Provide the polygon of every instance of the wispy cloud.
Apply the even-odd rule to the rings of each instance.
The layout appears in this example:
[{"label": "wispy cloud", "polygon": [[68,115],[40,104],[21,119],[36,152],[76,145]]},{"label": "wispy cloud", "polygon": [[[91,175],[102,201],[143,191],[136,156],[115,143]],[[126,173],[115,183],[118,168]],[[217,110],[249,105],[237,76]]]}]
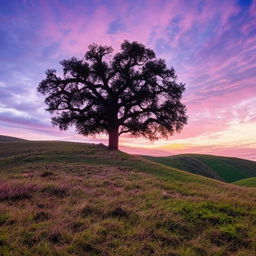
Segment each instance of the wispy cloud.
[{"label": "wispy cloud", "polygon": [[161,140],[153,144],[142,139],[133,139],[124,137],[120,140],[123,145],[135,147],[142,142],[152,153],[193,152],[225,154],[252,158],[252,152],[255,148],[256,135],[251,131],[256,130],[256,103],[255,98],[256,76],[256,1],[218,0],[208,1],[194,0],[196,1],[181,0],[169,1],[165,0],[113,1],[86,1],[57,0],[53,1],[43,0],[35,1],[26,0],[22,1],[6,1],[1,5],[0,14],[0,133],[30,138],[48,139],[53,138],[106,142],[106,137],[100,137],[96,140],[76,135],[74,131],[61,132],[51,127],[49,115],[44,110],[43,98],[36,93],[36,86],[44,76],[45,69],[53,67],[59,69],[59,61],[73,55],[82,57],[89,44],[93,42],[112,46],[117,50],[124,39],[140,41],[154,49],[159,57],[163,58],[176,69],[180,81],[185,82],[187,89],[183,100],[188,107],[189,123],[180,134],[175,136],[166,141]]}]

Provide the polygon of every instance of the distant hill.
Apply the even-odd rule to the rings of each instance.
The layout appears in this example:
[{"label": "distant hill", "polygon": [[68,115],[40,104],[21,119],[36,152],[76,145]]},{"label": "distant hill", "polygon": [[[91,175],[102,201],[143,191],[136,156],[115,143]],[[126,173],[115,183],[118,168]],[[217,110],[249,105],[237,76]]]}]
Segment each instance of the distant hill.
[{"label": "distant hill", "polygon": [[24,141],[22,142],[26,141],[26,140],[19,138],[8,136],[0,135],[0,143],[3,142],[13,142]]},{"label": "distant hill", "polygon": [[197,174],[208,177],[227,182],[234,182],[239,180],[248,178],[252,177],[256,177],[256,162],[238,158],[226,157],[209,155],[191,154],[181,154],[183,155],[178,155],[166,157],[161,157],[143,156],[146,158],[159,163],[182,170],[192,173]]},{"label": "distant hill", "polygon": [[254,178],[250,178],[244,179],[234,182],[234,184],[241,186],[248,187],[256,187],[256,177],[252,177]]}]

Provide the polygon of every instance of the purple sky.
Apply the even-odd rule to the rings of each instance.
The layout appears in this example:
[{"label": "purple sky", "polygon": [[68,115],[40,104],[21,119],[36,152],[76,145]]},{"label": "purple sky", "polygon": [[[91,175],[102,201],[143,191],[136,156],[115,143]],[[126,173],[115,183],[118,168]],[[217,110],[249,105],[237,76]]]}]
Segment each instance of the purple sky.
[{"label": "purple sky", "polygon": [[204,0],[171,0],[167,1],[157,0],[129,1],[49,0],[0,0],[0,134],[32,139],[55,139],[94,142],[106,142],[106,135],[95,138],[86,138],[76,134],[73,129],[63,132],[51,126],[49,113],[45,112],[43,99],[36,91],[37,84],[43,79],[46,68],[60,69],[59,60],[73,56],[82,57],[91,42],[113,46],[115,50],[119,50],[120,43],[125,39],[139,41],[154,49],[158,57],[164,58],[170,66],[174,67],[178,75],[179,81],[187,83],[183,101],[188,107],[189,123],[181,133],[167,140],[160,140],[154,143],[141,139],[121,138],[122,149],[131,152],[164,155],[190,152],[236,156],[256,160],[256,1],[242,0]]}]

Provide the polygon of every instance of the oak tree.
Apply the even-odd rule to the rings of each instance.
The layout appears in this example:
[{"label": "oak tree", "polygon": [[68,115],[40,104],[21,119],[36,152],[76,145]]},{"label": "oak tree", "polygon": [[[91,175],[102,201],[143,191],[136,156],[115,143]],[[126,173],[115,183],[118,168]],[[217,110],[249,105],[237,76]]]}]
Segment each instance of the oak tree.
[{"label": "oak tree", "polygon": [[63,75],[58,77],[56,70],[52,69],[47,70],[45,79],[41,81],[37,90],[45,96],[45,102],[48,106],[47,110],[52,114],[52,121],[53,125],[57,125],[61,130],[65,130],[70,126],[74,125],[79,134],[88,135],[94,135],[104,133],[109,134],[109,149],[118,149],[118,139],[121,134],[128,133],[135,137],[141,136],[151,140],[155,140],[161,137],[167,137],[181,131],[187,120],[185,105],[181,103],[182,94],[185,88],[184,83],[178,83],[174,68],[172,67],[168,68],[165,61],[156,57],[154,51],[137,42],[124,41],[121,45],[121,51],[114,54],[112,47],[91,44],[85,55],[82,59],[73,58],[62,61]]}]

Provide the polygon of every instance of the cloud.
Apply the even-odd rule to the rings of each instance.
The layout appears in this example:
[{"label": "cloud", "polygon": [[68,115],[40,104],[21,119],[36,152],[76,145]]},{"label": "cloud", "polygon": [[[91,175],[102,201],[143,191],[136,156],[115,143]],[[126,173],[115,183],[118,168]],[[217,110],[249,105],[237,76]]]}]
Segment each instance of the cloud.
[{"label": "cloud", "polygon": [[[255,19],[256,1],[246,2],[233,0],[227,1],[216,0],[210,1],[167,0],[111,1],[51,1],[45,0],[35,1],[25,0],[23,1],[7,1],[1,6],[0,15],[0,121],[1,127],[0,132],[22,131],[22,137],[29,137],[33,131],[34,137],[40,133],[40,138],[65,138],[85,141],[100,141],[106,143],[106,137],[89,138],[75,137],[74,128],[67,132],[58,132],[57,128],[51,127],[49,114],[44,111],[43,98],[36,93],[36,85],[44,78],[44,73],[47,68],[53,68],[60,69],[59,60],[73,56],[82,57],[89,44],[93,42],[105,45],[112,45],[115,50],[119,50],[120,44],[124,39],[135,40],[139,41],[154,49],[159,57],[164,58],[169,66],[174,66],[178,75],[178,80],[186,83],[186,90],[183,100],[188,107],[189,122],[181,134],[176,135],[168,141],[159,140],[156,144],[158,149],[154,148],[151,143],[141,139],[121,138],[121,144],[127,145],[128,141],[137,147],[142,143],[159,153],[166,144],[171,149],[173,144],[186,145],[186,150],[232,153],[232,149],[226,146],[230,142],[238,155],[252,157],[248,142],[254,138],[252,133],[245,138],[246,144],[237,139],[233,144],[231,137],[244,133],[241,124],[246,125],[251,129],[255,128],[255,114],[256,104],[255,100],[256,66],[256,34]],[[208,151],[206,145],[200,145],[205,140],[209,144]],[[221,151],[222,146],[225,150]]]}]

